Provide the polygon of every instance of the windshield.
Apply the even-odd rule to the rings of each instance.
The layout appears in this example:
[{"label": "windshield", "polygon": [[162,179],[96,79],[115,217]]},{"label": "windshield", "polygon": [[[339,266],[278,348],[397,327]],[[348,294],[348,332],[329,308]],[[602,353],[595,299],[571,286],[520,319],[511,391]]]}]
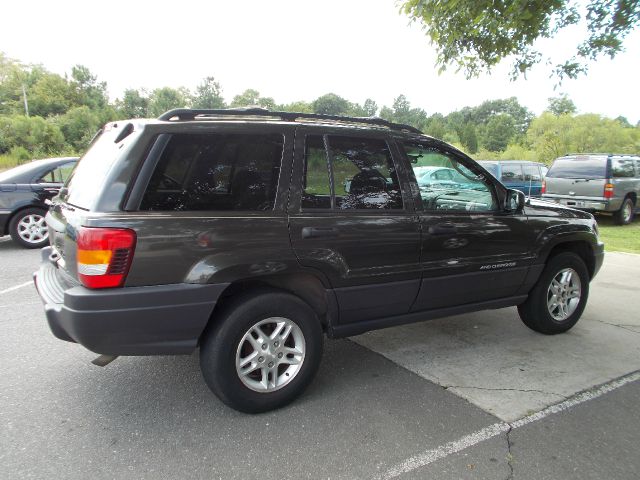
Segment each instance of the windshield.
[{"label": "windshield", "polygon": [[600,157],[577,157],[573,158],[560,158],[555,161],[545,176],[552,178],[566,178],[589,179],[602,179],[606,178],[606,158]]},{"label": "windshield", "polygon": [[119,143],[114,143],[122,129],[120,128],[112,128],[108,125],[103,132],[99,134],[90,148],[80,160],[65,186],[66,190],[61,191],[61,198],[70,204],[83,209],[90,209],[94,198],[101,191],[109,171],[122,150],[125,142],[129,140],[131,136]]}]

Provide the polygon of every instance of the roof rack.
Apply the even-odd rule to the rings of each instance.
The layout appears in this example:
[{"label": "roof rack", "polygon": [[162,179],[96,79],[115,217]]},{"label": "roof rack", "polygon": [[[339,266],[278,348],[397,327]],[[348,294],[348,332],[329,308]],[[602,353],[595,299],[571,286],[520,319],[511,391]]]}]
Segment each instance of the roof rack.
[{"label": "roof rack", "polygon": [[194,120],[197,118],[205,120],[209,117],[232,116],[244,117],[251,116],[267,117],[278,118],[285,121],[295,121],[299,119],[311,119],[328,120],[338,122],[344,122],[366,124],[380,126],[395,130],[406,131],[418,134],[424,134],[420,130],[410,125],[393,123],[378,117],[353,117],[333,115],[274,111],[257,107],[250,107],[248,108],[224,109],[176,109],[168,111],[161,115],[157,120],[170,121],[175,120],[179,121]]}]

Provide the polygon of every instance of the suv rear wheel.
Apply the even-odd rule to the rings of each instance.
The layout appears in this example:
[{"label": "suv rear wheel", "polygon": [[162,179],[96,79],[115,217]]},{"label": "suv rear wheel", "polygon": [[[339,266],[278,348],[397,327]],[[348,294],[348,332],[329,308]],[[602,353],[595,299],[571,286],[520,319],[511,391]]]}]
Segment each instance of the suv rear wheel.
[{"label": "suv rear wheel", "polygon": [[255,293],[243,294],[232,301],[213,321],[201,339],[200,356],[201,369],[206,382],[212,391],[227,405],[237,410],[248,413],[258,413],[281,407],[289,403],[303,392],[317,372],[322,354],[323,334],[319,321],[315,313],[304,301],[288,293],[275,290],[265,290]]},{"label": "suv rear wheel", "polygon": [[530,293],[527,301],[518,306],[518,311],[523,323],[533,330],[545,334],[556,334],[565,332],[575,325],[583,313],[587,300],[589,289],[589,276],[585,263],[577,254],[570,252],[563,252],[553,257],[549,260],[538,281]]},{"label": "suv rear wheel", "polygon": [[616,224],[621,225],[626,225],[632,222],[634,216],[634,212],[635,206],[633,200],[627,196],[623,202],[621,207],[618,211],[614,213],[614,220]]}]

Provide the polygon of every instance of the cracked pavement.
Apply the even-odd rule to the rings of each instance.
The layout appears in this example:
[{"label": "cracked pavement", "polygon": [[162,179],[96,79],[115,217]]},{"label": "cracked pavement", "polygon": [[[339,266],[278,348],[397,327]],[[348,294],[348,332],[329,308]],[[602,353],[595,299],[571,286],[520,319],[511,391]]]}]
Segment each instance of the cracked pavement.
[{"label": "cracked pavement", "polygon": [[[510,309],[463,316],[377,332],[353,340],[328,341],[319,375],[305,395],[286,409],[257,416],[242,415],[225,407],[208,391],[199,372],[197,355],[177,357],[122,357],[103,369],[90,364],[95,355],[76,345],[55,339],[48,330],[39,300],[31,285],[0,295],[0,365],[0,479],[26,478],[107,479],[117,478],[268,479],[303,478],[358,479],[375,478],[413,456],[437,450],[495,426],[495,435],[446,452],[430,464],[402,473],[400,479],[635,479],[640,468],[637,446],[640,439],[640,381],[634,381],[597,398],[528,423],[516,420],[572,396],[577,392],[640,368],[639,332],[626,330],[639,328],[637,295],[629,295],[629,285],[640,286],[640,258],[608,254],[603,272],[594,285],[586,315],[570,335],[547,337],[528,331]],[[20,249],[0,238],[0,291],[28,282],[38,262],[39,252]],[[627,289],[615,288],[622,281]]]}]

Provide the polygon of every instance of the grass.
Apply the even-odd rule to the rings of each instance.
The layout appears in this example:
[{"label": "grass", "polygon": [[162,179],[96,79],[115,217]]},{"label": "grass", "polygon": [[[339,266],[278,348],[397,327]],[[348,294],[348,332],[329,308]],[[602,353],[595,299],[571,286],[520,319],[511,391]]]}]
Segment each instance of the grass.
[{"label": "grass", "polygon": [[640,254],[640,215],[636,216],[635,220],[630,225],[620,226],[616,225],[611,217],[602,215],[596,216],[602,241],[605,242],[605,251],[616,251]]},{"label": "grass", "polygon": [[0,157],[0,171],[6,170],[14,167],[20,164],[20,159],[10,154],[2,154]]}]

